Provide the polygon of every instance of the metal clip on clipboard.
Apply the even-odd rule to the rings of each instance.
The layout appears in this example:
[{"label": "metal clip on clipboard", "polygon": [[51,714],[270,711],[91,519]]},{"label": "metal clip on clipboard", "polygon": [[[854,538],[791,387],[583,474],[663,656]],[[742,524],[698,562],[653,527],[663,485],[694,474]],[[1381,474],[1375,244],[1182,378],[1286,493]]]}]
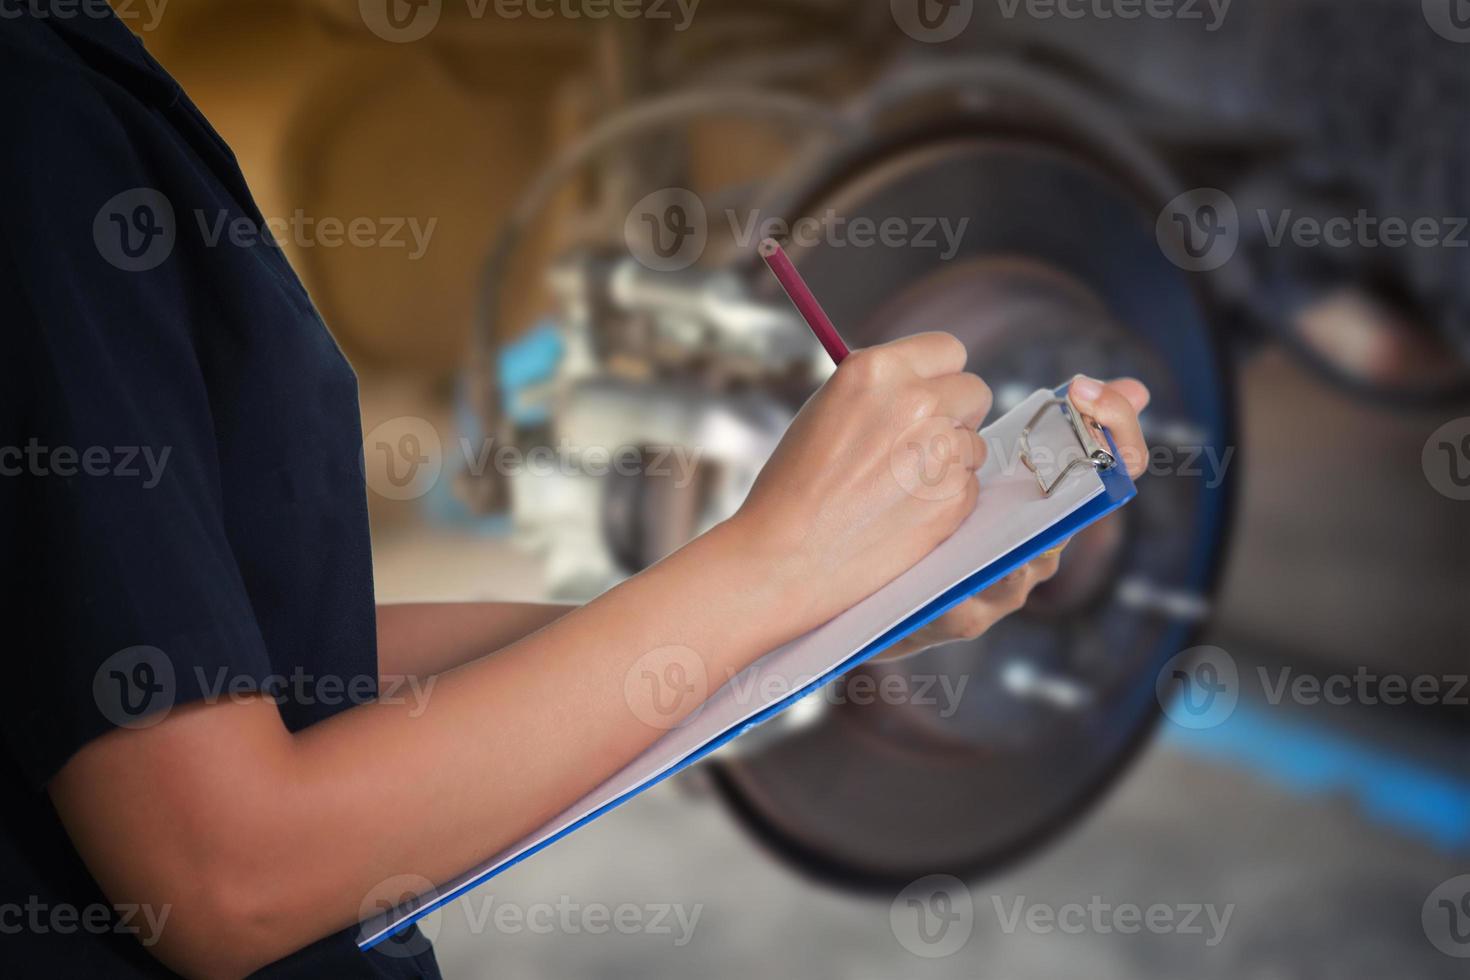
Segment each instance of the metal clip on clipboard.
[{"label": "metal clip on clipboard", "polygon": [[[1067,397],[1052,399],[1040,407],[1019,434],[1020,460],[1035,475],[1043,496],[1049,497],[1072,471],[1079,466],[1091,466],[1096,470],[1107,470],[1116,465],[1117,459],[1100,438],[1102,430],[1096,421],[1081,414]],[[1032,431],[1052,408],[1060,408],[1081,448],[1083,455],[1068,462],[1049,484],[1034,461],[1030,438]]]}]

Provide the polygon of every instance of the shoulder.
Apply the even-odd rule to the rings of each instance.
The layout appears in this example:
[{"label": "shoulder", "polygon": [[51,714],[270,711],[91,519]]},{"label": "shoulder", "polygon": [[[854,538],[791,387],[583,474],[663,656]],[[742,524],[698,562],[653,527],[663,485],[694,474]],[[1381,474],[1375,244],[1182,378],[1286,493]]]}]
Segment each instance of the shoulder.
[{"label": "shoulder", "polygon": [[171,138],[159,125],[156,112],[127,85],[92,64],[51,28],[23,19],[0,22],[0,92],[0,193],[0,312],[6,343],[29,353],[30,366],[48,358],[80,365],[90,361],[101,367],[117,360],[118,333],[127,325],[156,340],[181,331],[175,326],[181,306],[177,273],[164,265],[172,236],[166,167],[159,166],[170,151],[160,142]]},{"label": "shoulder", "polygon": [[177,98],[177,86],[146,54],[124,26],[112,19],[49,23],[46,19],[14,13],[11,0],[0,0],[0,81],[0,125],[7,137],[0,144],[0,163],[6,178],[23,180],[27,175],[73,176],[80,165],[113,163],[116,152],[134,142],[136,133],[147,130],[156,116],[155,107]]},{"label": "shoulder", "polygon": [[0,248],[8,247],[12,264],[22,273],[32,273],[37,262],[58,263],[92,247],[92,224],[107,201],[136,188],[158,187],[157,143],[166,136],[157,113],[129,75],[125,49],[87,42],[31,17],[0,21],[0,111],[0,226]]}]

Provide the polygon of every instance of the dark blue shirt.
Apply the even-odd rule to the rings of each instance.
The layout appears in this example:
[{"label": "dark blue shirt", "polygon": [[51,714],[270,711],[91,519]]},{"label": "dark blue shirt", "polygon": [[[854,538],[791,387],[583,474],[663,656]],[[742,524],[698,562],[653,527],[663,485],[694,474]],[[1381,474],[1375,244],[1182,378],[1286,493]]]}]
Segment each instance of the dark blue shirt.
[{"label": "dark blue shirt", "polygon": [[[87,742],[116,728],[154,724],[181,704],[250,691],[270,692],[290,730],[299,730],[376,694],[375,616],[355,375],[325,328],[303,287],[268,235],[212,234],[239,221],[265,228],[231,152],[175,83],[99,0],[57,6],[45,17],[30,3],[0,0],[0,444],[0,617],[5,624],[6,710],[0,713],[0,781],[5,787],[0,836],[0,972],[8,976],[151,977],[171,975],[143,949],[152,928],[145,916],[112,910],[73,849],[44,791],[48,781]],[[265,970],[265,976],[438,977],[433,957],[421,937],[369,955],[357,952],[350,929]]]}]

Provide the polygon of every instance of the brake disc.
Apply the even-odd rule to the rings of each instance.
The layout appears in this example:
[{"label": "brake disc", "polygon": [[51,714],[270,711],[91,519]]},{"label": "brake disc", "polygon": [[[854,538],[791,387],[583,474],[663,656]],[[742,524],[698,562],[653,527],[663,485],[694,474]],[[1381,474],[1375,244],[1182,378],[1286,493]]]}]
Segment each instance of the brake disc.
[{"label": "brake disc", "polygon": [[[867,665],[817,695],[778,738],[751,739],[754,748],[718,759],[711,770],[722,795],[758,837],[809,873],[850,884],[889,887],[935,871],[967,875],[1013,858],[1074,819],[1124,768],[1156,718],[1155,677],[1163,663],[1186,647],[1206,612],[1224,533],[1231,476],[1228,370],[1188,274],[1168,262],[1154,235],[1158,204],[1081,158],[1036,140],[944,137],[868,157],[797,201],[789,214],[821,220],[899,219],[912,237],[900,245],[855,247],[836,234],[790,243],[795,261],[853,345],[866,345],[931,328],[952,331],[970,346],[970,364],[996,391],[996,415],[1038,387],[1050,387],[1075,374],[1140,377],[1154,393],[1145,427],[1157,454],[1136,502],[1072,541],[1056,579],[1040,588],[1027,608],[976,641],[951,644],[902,661]],[[952,249],[944,247],[940,219],[966,222]],[[924,247],[913,239],[930,222],[940,247]]]}]

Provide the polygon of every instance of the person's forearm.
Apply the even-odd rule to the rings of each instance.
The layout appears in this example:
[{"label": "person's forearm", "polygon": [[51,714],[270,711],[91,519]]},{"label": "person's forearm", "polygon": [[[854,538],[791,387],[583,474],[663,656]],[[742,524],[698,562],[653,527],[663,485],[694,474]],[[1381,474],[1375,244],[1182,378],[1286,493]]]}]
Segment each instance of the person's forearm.
[{"label": "person's forearm", "polygon": [[[361,899],[390,876],[409,872],[439,883],[508,845],[557,813],[639,754],[725,678],[804,629],[800,582],[787,579],[767,556],[754,554],[726,527],[523,641],[439,677],[417,719],[401,706],[373,705],[345,713],[298,735],[291,782],[318,788],[289,821],[312,832],[296,834],[301,861],[283,861],[283,902],[301,943],[355,919]],[[670,646],[687,651],[674,657],[695,689],[672,713],[655,698],[669,694],[630,674],[645,655]],[[384,772],[416,774],[406,794],[381,777]],[[689,655],[702,664],[710,683],[699,685]],[[322,918],[308,926],[299,920],[314,909]]]},{"label": "person's forearm", "polygon": [[[92,835],[122,834],[148,840],[151,827],[119,827],[116,822],[169,811],[171,840],[102,884],[118,900],[162,899],[175,904],[172,926],[158,950],[175,969],[223,961],[248,971],[358,920],[365,903],[401,901],[401,886],[378,893],[388,879],[409,873],[439,883],[494,854],[566,807],[633,759],[726,678],[764,653],[814,626],[806,576],[795,562],[752,552],[750,541],[726,525],[596,600],[494,655],[438,676],[423,705],[374,703],[349,710],[294,735],[262,722],[271,704],[205,706],[197,713],[261,711],[222,748],[230,758],[158,772],[139,772],[128,793],[144,794],[103,809],[116,816],[76,834],[82,853],[102,846]],[[672,646],[682,654],[650,665],[657,677],[669,662],[679,663],[687,695],[673,712],[639,670],[641,657]],[[183,717],[156,732],[122,733],[123,738],[167,737],[179,740],[180,757],[191,758],[191,738],[219,740],[203,721]],[[76,785],[96,785],[99,773],[82,771]],[[225,895],[189,892],[220,887]],[[56,787],[67,807],[68,786]]]},{"label": "person's forearm", "polygon": [[437,675],[501,649],[541,629],[570,612],[575,605],[484,602],[384,604],[377,606],[378,670],[380,678],[424,678]]},{"label": "person's forearm", "polygon": [[[169,926],[154,953],[181,973],[242,975],[404,897],[401,874],[441,883],[519,839],[624,766],[727,679],[759,656],[849,608],[913,566],[959,527],[977,503],[986,447],[976,428],[990,407],[989,391],[978,377],[963,372],[966,348],[952,336],[926,333],[853,354],[802,409],[733,519],[649,571],[503,649],[437,675],[413,700],[381,698],[291,735],[269,698],[181,706],[144,730],[111,732],[84,745],[49,784],[52,801],[85,862],[112,901],[171,905]],[[1125,395],[1115,392],[1078,406],[1109,428],[1122,446],[1142,440]],[[464,634],[447,639],[442,649],[475,654]],[[935,464],[948,476],[941,494],[925,481]]]}]

